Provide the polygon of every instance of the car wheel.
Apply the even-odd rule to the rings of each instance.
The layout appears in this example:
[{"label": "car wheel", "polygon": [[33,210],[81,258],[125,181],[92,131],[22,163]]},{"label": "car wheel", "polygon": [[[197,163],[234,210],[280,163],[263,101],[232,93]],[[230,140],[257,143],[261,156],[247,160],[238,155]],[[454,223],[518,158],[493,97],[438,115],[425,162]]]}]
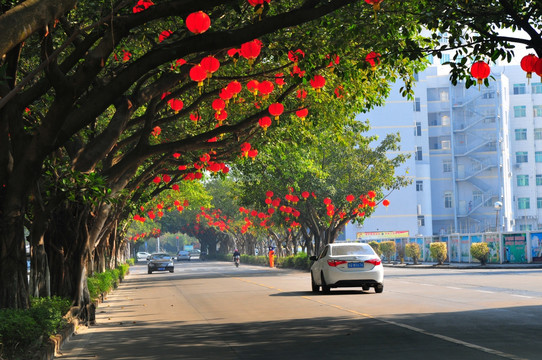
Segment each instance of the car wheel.
[{"label": "car wheel", "polygon": [[375,285],[374,290],[375,288],[375,293],[382,293],[383,291],[383,284],[379,284]]},{"label": "car wheel", "polygon": [[171,268],[170,273],[173,273],[174,271],[174,269],[172,269]]},{"label": "car wheel", "polygon": [[368,291],[370,288],[370,286],[362,286],[362,290],[364,291]]},{"label": "car wheel", "polygon": [[315,283],[313,274],[311,271],[311,282],[312,292],[315,293],[319,292],[320,286]]},{"label": "car wheel", "polygon": [[152,274],[152,270],[148,269],[148,274]]},{"label": "car wheel", "polygon": [[322,286],[321,284],[322,290],[322,292],[325,294],[329,294],[330,292],[330,286],[326,283],[323,272],[321,274],[321,280]]}]

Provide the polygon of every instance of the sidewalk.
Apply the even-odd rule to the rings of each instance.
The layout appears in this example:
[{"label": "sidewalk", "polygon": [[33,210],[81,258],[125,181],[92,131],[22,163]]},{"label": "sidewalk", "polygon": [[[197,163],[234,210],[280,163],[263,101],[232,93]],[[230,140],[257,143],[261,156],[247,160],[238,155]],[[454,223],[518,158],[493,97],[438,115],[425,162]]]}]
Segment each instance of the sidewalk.
[{"label": "sidewalk", "polygon": [[435,262],[421,262],[416,265],[412,263],[407,262],[402,264],[398,262],[390,262],[392,263],[383,262],[384,267],[403,268],[407,268],[411,269],[420,268],[428,269],[426,268],[445,269],[542,269],[542,263],[515,263],[491,264],[487,264],[483,266],[478,263],[444,263],[443,265],[439,265]]}]

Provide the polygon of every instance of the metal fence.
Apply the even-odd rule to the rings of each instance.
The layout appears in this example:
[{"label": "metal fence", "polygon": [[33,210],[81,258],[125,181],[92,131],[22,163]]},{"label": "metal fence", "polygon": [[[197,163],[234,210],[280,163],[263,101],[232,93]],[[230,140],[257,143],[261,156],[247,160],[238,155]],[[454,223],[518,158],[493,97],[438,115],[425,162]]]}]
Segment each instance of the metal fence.
[{"label": "metal fence", "polygon": [[[542,263],[542,232],[538,231],[528,231],[526,232],[494,233],[456,234],[438,236],[367,240],[363,242],[375,241],[379,243],[383,241],[395,241],[396,245],[396,253],[391,260],[395,261],[399,261],[407,243],[417,243],[422,251],[420,262],[421,261],[429,262],[436,261],[430,257],[430,244],[434,242],[447,242],[448,257],[447,261],[455,263],[470,263],[479,261],[471,257],[470,251],[471,243],[486,242],[490,250],[489,263],[494,263],[498,264],[507,263]],[[411,259],[404,257],[404,261],[411,261]]]}]

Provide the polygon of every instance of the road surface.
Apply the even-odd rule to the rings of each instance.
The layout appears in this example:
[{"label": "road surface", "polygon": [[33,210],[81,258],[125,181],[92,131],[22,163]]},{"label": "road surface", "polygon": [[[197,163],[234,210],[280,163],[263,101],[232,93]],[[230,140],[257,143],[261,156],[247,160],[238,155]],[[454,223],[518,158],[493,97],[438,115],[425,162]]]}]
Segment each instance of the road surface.
[{"label": "road surface", "polygon": [[175,273],[147,273],[144,265],[134,265],[125,281],[97,308],[97,325],[80,329],[63,348],[60,360],[108,359],[274,359],[507,359],[542,359],[542,269],[489,270],[475,269],[425,269],[385,268],[385,291],[381,294],[359,289],[333,289],[329,295],[311,293],[309,273],[243,265],[237,270],[232,263],[214,262],[176,262]]}]

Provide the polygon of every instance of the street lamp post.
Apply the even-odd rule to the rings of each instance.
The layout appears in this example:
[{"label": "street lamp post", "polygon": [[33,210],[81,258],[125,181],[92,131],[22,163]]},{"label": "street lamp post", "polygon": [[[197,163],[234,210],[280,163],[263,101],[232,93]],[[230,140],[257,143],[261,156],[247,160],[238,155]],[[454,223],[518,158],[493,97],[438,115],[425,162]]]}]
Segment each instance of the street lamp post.
[{"label": "street lamp post", "polygon": [[499,212],[502,208],[502,202],[498,201],[494,203],[494,208],[496,211],[496,218],[495,229],[497,233],[498,231],[498,222]]}]

